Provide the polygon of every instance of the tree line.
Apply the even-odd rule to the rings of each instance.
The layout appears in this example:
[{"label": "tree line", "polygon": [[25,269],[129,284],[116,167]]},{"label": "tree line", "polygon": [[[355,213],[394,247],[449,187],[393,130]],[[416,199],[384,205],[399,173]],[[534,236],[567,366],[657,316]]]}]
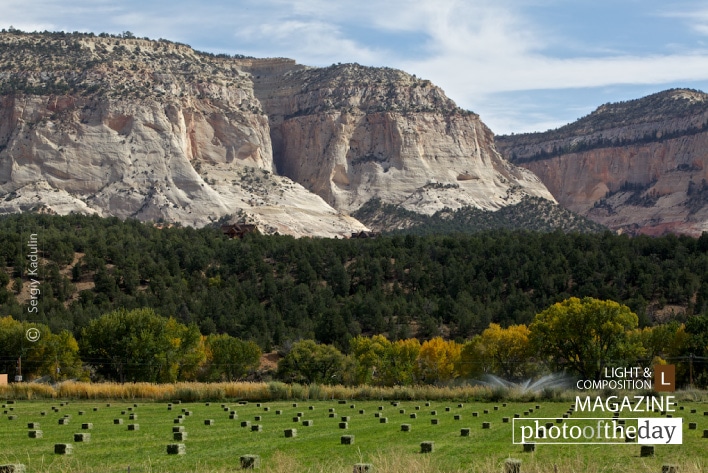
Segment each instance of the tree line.
[{"label": "tree line", "polygon": [[[194,324],[188,326],[158,315],[152,309],[116,310],[93,320],[82,332],[79,342],[66,330],[53,335],[48,327],[16,321],[10,317],[0,318],[0,368],[18,374],[9,364],[20,355],[23,359],[23,373],[31,379],[43,376],[52,381],[71,379],[129,382],[231,381],[246,379],[277,379],[288,383],[390,386],[435,385],[482,380],[491,373],[508,381],[520,381],[551,373],[562,373],[586,380],[599,380],[608,367],[648,367],[669,362],[677,364],[678,383],[707,387],[708,381],[708,315],[693,317],[685,324],[671,323],[639,328],[637,315],[620,303],[588,298],[573,298],[554,304],[536,315],[532,323],[503,327],[493,322],[481,333],[462,343],[437,337],[422,341],[416,338],[392,340],[383,335],[355,336],[344,353],[334,346],[306,339],[281,347],[277,369],[261,369],[260,362],[262,353],[257,344],[222,334],[202,335]],[[24,342],[29,327],[39,328],[42,337],[34,343]],[[676,362],[691,357],[691,364]]]}]

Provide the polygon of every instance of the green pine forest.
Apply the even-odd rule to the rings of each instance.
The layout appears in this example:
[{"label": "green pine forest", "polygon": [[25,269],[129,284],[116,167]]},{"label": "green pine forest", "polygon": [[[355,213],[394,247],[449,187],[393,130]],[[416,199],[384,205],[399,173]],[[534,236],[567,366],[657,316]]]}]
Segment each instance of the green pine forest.
[{"label": "green pine forest", "polygon": [[[672,321],[683,322],[708,311],[708,234],[695,238],[669,235],[661,238],[620,236],[609,232],[591,234],[510,230],[493,230],[476,233],[420,236],[396,234],[370,239],[318,239],[252,234],[231,241],[217,228],[158,227],[150,223],[80,215],[58,216],[30,213],[0,217],[0,278],[0,316],[42,324],[58,335],[65,329],[81,342],[94,320],[114,311],[148,308],[208,337],[227,335],[256,344],[265,352],[291,346],[298,341],[312,339],[348,354],[353,337],[383,334],[390,340],[443,338],[463,343],[495,323],[503,327],[531,323],[539,312],[571,297],[611,300],[628,306],[639,317],[639,328]],[[37,313],[29,313],[28,239],[36,233],[41,260],[39,275],[41,293]],[[7,365],[15,360],[3,359],[0,363]]]}]

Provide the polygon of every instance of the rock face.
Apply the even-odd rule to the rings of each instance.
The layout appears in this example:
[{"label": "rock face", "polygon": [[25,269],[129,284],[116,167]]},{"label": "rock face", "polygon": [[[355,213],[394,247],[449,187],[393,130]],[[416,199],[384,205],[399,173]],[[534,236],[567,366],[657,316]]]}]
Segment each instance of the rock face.
[{"label": "rock face", "polygon": [[262,231],[318,236],[346,235],[366,228],[348,215],[373,197],[422,213],[470,205],[485,209],[499,209],[529,195],[553,198],[532,173],[509,164],[495,151],[492,134],[475,115],[458,109],[438,88],[399,71],[345,65],[322,69],[302,67],[287,59],[260,59],[208,55],[172,42],[75,34],[0,33],[0,213],[38,209],[60,213],[75,211],[201,226],[218,220],[256,222]]},{"label": "rock face", "polygon": [[497,145],[503,156],[537,174],[562,206],[619,231],[657,235],[669,232],[698,236],[708,228],[708,95],[695,90],[675,89],[627,102],[604,105],[588,116],[557,130],[543,133],[497,137]]},{"label": "rock face", "polygon": [[493,135],[475,114],[461,110],[436,86],[397,70],[368,68],[355,64],[338,65],[320,69],[294,67],[290,70],[273,72],[261,69],[255,64],[251,71],[254,77],[255,91],[270,119],[274,159],[278,171],[319,195],[335,208],[351,212],[373,198],[420,213],[431,214],[446,207],[452,209],[469,206],[491,211],[516,203],[525,195],[539,196],[553,200],[551,195],[534,175],[512,165],[500,157],[494,146]]}]

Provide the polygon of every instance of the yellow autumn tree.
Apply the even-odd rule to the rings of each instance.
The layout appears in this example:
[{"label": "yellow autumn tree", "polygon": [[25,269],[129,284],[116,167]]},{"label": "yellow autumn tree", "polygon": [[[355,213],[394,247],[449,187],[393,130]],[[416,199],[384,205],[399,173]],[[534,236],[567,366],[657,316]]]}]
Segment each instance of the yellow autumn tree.
[{"label": "yellow autumn tree", "polygon": [[454,341],[445,341],[441,337],[437,337],[422,343],[417,361],[416,372],[417,379],[422,382],[429,383],[442,383],[450,381],[458,376],[456,368],[459,362],[462,346]]}]

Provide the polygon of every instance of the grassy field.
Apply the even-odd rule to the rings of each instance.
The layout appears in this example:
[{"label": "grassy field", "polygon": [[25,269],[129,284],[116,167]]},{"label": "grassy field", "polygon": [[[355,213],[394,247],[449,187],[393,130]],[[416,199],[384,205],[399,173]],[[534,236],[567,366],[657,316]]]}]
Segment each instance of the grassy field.
[{"label": "grassy field", "polygon": [[[661,472],[663,464],[678,464],[682,473],[708,472],[708,438],[701,438],[708,427],[708,403],[680,402],[673,417],[683,417],[683,445],[657,445],[654,458],[639,458],[640,445],[538,445],[534,453],[524,453],[522,446],[512,444],[512,423],[503,423],[502,418],[533,409],[532,417],[561,417],[570,405],[566,402],[484,403],[466,403],[461,407],[454,401],[402,401],[396,406],[387,401],[298,401],[284,401],[246,404],[211,402],[173,404],[171,411],[164,402],[142,402],[88,401],[36,401],[19,400],[4,406],[0,424],[0,464],[23,463],[29,472],[226,472],[240,469],[239,457],[246,454],[261,455],[261,472],[351,472],[355,463],[372,463],[376,472],[503,472],[505,459],[512,457],[522,460],[522,472]],[[187,455],[168,455],[165,448],[172,443],[185,443]],[[73,455],[55,455],[53,446],[58,443],[73,444]],[[30,422],[38,422],[44,437],[35,439],[28,436]],[[173,429],[181,425],[189,435],[184,441],[173,441]],[[435,441],[433,454],[420,454],[420,443]],[[89,443],[74,442],[74,433],[91,433]],[[354,445],[341,445],[341,435],[354,435]],[[284,431],[293,428],[298,429],[296,438],[285,438]],[[347,430],[338,427],[344,415],[349,417]],[[470,437],[461,437],[460,428],[471,428]],[[59,425],[59,418],[70,415],[68,425]],[[139,430],[129,432],[127,424],[139,424]],[[410,432],[401,432],[401,424],[411,424]],[[697,430],[688,430],[688,422],[697,422]],[[91,430],[82,430],[82,423],[93,423]],[[482,429],[482,422],[491,422],[491,429]],[[262,431],[252,431],[253,425],[262,425]],[[174,423],[178,415],[184,415],[182,423]],[[231,411],[237,412],[237,418],[229,419]],[[204,425],[207,419],[213,420],[215,425]],[[115,424],[113,419],[123,419],[123,424]],[[305,420],[313,421],[311,426],[302,425]],[[242,427],[246,420],[251,426]]]}]

